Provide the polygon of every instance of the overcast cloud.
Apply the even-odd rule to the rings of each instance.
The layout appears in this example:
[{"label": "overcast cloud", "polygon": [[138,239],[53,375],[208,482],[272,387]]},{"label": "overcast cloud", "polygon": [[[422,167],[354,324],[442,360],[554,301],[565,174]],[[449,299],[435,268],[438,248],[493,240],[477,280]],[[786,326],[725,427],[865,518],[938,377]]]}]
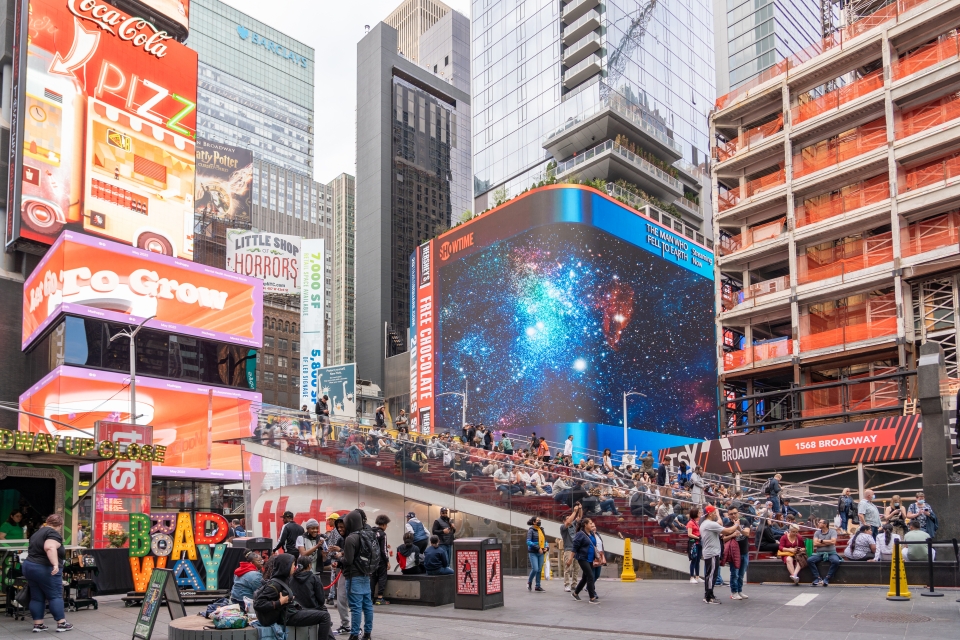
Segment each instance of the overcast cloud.
[{"label": "overcast cloud", "polygon": [[[315,48],[315,132],[314,179],[326,183],[342,172],[355,174],[356,44],[364,36],[364,25],[373,25],[383,20],[402,0],[361,0],[350,2],[295,0],[223,0],[229,4],[259,20]],[[470,0],[445,0],[445,4],[469,17]]]}]

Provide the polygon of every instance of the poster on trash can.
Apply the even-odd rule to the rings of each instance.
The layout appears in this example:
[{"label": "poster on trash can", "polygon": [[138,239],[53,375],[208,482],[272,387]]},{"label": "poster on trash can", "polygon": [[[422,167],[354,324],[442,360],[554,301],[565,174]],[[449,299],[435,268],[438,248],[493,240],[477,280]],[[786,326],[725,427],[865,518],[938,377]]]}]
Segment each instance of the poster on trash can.
[{"label": "poster on trash can", "polygon": [[502,592],[501,559],[501,553],[500,549],[492,550],[487,549],[486,552],[486,594],[489,595]]},{"label": "poster on trash can", "polygon": [[477,582],[478,568],[478,551],[461,550],[456,552],[456,568],[457,590],[457,594],[474,595],[478,595],[479,591]]}]

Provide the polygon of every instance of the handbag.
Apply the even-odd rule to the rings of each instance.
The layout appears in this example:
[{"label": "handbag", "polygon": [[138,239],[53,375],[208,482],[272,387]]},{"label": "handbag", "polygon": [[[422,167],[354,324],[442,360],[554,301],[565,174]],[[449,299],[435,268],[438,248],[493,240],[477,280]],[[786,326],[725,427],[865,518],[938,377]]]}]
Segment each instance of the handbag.
[{"label": "handbag", "polygon": [[25,584],[23,588],[18,592],[14,599],[22,608],[28,608],[31,598],[30,589],[29,584]]},{"label": "handbag", "polygon": [[602,550],[598,552],[596,552],[595,557],[591,566],[598,567],[606,566],[607,562],[605,558],[605,554]]},{"label": "handbag", "polygon": [[795,552],[793,551],[778,550],[777,555],[779,557],[791,557],[795,556]]}]

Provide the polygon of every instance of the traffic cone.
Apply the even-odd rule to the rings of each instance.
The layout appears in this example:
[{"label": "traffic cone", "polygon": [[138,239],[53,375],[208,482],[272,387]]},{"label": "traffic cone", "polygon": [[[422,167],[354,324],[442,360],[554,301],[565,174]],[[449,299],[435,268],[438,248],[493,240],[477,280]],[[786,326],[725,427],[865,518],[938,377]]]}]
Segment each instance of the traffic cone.
[{"label": "traffic cone", "polygon": [[633,565],[631,538],[624,538],[624,545],[623,568],[621,574],[621,581],[626,582],[634,582],[637,578]]},{"label": "traffic cone", "polygon": [[892,562],[890,578],[890,588],[887,596],[887,600],[896,601],[908,601],[912,596],[908,587],[904,564],[899,545],[895,545],[894,553],[892,558]]}]

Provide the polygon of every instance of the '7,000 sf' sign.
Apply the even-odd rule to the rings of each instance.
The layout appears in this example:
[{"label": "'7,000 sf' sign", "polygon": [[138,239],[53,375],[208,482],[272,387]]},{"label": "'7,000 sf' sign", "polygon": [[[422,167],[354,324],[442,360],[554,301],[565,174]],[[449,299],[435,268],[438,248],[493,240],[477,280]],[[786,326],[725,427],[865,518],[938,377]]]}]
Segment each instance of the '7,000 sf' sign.
[{"label": "'7,000 sf' sign", "polygon": [[10,166],[8,202],[19,202],[20,217],[15,206],[8,209],[6,245],[22,238],[50,245],[64,228],[81,230],[169,256],[192,258],[195,167],[197,54],[145,20],[97,0],[32,0],[15,3],[13,100],[19,107],[11,123]]}]

